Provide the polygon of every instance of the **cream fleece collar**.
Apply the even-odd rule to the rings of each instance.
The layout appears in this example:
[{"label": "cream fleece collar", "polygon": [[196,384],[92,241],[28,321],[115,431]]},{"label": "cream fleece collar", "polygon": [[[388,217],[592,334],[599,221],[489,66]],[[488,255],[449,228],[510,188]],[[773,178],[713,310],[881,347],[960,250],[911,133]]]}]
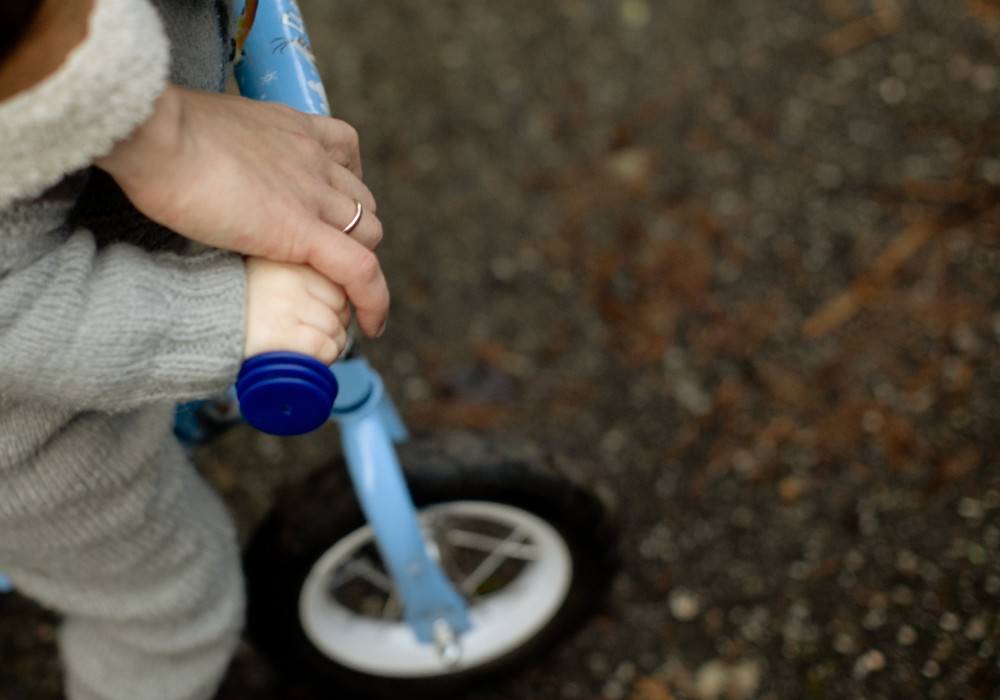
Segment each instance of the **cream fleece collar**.
[{"label": "cream fleece collar", "polygon": [[97,158],[109,152],[115,143],[128,135],[152,113],[154,103],[165,87],[169,70],[169,47],[158,13],[147,0],[95,0],[87,36],[56,72],[34,87],[0,103],[0,210],[16,200],[37,196],[71,172],[87,167]]}]

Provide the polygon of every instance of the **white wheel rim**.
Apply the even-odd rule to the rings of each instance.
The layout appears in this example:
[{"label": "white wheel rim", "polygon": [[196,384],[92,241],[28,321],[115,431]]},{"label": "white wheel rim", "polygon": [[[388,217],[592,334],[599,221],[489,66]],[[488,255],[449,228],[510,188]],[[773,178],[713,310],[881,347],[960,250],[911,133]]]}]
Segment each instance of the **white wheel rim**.
[{"label": "white wheel rim", "polygon": [[[308,638],[320,651],[339,664],[364,673],[386,677],[424,677],[451,674],[481,666],[512,652],[540,631],[555,615],[566,597],[572,578],[572,558],[564,540],[551,525],[529,512],[506,504],[476,501],[459,501],[434,505],[421,511],[422,524],[433,523],[449,540],[437,546],[479,551],[485,563],[466,584],[475,587],[483,584],[475,579],[483,577],[485,569],[509,565],[521,569],[504,587],[480,596],[470,595],[470,617],[473,629],[461,637],[461,657],[457,665],[444,663],[433,646],[420,644],[409,627],[389,610],[393,604],[391,596],[380,614],[362,613],[345,605],[332,594],[335,579],[350,581],[364,579],[366,584],[379,589],[389,585],[383,575],[355,559],[361,550],[372,543],[372,529],[366,525],[343,538],[320,557],[304,581],[299,598],[299,619]],[[509,537],[471,533],[467,527],[444,529],[439,525],[458,519],[509,528]]]}]

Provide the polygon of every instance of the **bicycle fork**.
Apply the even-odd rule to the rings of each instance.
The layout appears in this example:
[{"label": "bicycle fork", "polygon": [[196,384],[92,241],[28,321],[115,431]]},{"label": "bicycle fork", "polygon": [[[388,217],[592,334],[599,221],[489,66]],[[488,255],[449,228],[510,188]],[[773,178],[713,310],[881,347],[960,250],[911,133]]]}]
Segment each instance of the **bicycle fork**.
[{"label": "bicycle fork", "polygon": [[406,440],[408,434],[377,373],[361,358],[339,361],[332,367],[340,388],[331,417],[339,424],[344,453],[350,475],[362,509],[374,532],[377,547],[403,601],[403,617],[421,642],[434,644],[443,663],[450,665],[459,663],[461,655],[459,636],[471,628],[466,601],[451,584],[427,544],[393,444]]}]

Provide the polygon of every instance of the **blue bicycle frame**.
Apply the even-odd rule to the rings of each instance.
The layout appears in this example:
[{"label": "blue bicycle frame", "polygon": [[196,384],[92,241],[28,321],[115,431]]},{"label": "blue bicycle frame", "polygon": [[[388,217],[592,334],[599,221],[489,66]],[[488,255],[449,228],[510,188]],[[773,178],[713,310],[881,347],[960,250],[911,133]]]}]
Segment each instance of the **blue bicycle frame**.
[{"label": "blue bicycle frame", "polygon": [[[471,627],[464,598],[456,591],[429,552],[393,444],[407,439],[407,432],[377,373],[363,359],[355,358],[334,363],[332,370],[340,388],[330,417],[339,424],[343,451],[361,507],[374,531],[378,549],[400,592],[405,619],[422,643],[435,643],[443,651],[453,648],[458,635]],[[308,113],[330,116],[329,105],[300,10],[294,0],[249,0],[241,9],[241,32],[234,72],[242,95],[259,100],[280,102]]]},{"label": "blue bicycle frame", "polygon": [[[385,392],[380,377],[363,358],[353,357],[336,362],[331,368],[339,389],[329,418],[339,424],[343,452],[360,505],[373,530],[378,549],[403,601],[403,617],[421,643],[434,644],[445,661],[457,659],[459,635],[471,628],[466,602],[450,583],[425,542],[415,507],[406,485],[394,445],[406,439],[408,434],[392,401]],[[235,67],[236,80],[243,95],[260,100],[283,103],[308,113],[329,115],[329,107],[300,10],[294,0],[246,0],[237,8],[241,16]],[[178,408],[176,431],[183,441],[196,445],[205,437],[196,417],[206,402]],[[0,591],[10,589],[9,583],[0,575]],[[221,400],[222,404],[233,401],[233,395]]]}]

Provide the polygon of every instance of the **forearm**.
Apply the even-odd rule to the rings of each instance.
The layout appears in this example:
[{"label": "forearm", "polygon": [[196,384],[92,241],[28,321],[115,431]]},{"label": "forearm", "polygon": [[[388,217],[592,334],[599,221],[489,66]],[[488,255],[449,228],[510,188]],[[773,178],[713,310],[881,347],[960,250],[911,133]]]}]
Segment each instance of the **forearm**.
[{"label": "forearm", "polygon": [[88,21],[92,7],[92,0],[4,0],[0,15],[0,100],[10,97],[37,84],[61,65],[67,56],[86,36]]},{"label": "forearm", "polygon": [[123,244],[98,250],[90,233],[79,231],[62,244],[28,265],[18,266],[0,278],[0,346],[4,360],[0,365],[0,385],[4,399],[63,406],[75,410],[123,411],[142,405],[180,402],[221,392],[233,381],[242,357],[246,301],[245,274],[241,257],[223,253],[188,256],[153,254]]}]

